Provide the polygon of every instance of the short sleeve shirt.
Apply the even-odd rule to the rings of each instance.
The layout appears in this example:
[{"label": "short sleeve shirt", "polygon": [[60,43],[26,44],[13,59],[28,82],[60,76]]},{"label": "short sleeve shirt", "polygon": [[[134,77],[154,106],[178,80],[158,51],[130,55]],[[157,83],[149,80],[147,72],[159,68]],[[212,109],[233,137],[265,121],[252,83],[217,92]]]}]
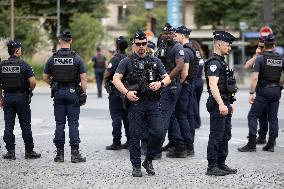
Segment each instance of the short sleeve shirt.
[{"label": "short sleeve shirt", "polygon": [[[74,60],[74,64],[79,66],[79,74],[86,73],[86,71],[84,63],[80,56],[76,54]],[[54,64],[53,57],[53,56],[48,59],[46,64],[44,68],[44,73],[46,74],[50,74],[48,75],[52,74],[52,65]],[[67,49],[63,48],[65,49],[61,49],[58,51],[68,51],[71,49]]]},{"label": "short sleeve shirt", "polygon": [[177,59],[181,58],[183,59],[185,58],[185,54],[183,46],[179,43],[176,43],[173,47],[171,56],[175,58],[173,59]]},{"label": "short sleeve shirt", "polygon": [[[214,76],[218,77],[220,76],[220,72],[222,68],[221,62],[215,59],[211,60],[211,61],[207,63],[207,76]],[[224,57],[218,56],[220,57],[224,60]],[[219,55],[215,55],[217,56]]]},{"label": "short sleeve shirt", "polygon": [[114,75],[117,68],[121,60],[127,56],[126,54],[117,54],[113,56],[109,62],[107,70],[111,75]]},{"label": "short sleeve shirt", "polygon": [[[21,61],[22,65],[21,63],[21,70],[24,75],[24,77],[28,79],[29,78],[34,76],[34,73],[32,68],[28,63],[23,60],[19,60],[21,59],[15,56],[11,56],[7,59],[10,61],[16,62],[17,61]],[[0,63],[3,64],[3,62]]]},{"label": "short sleeve shirt", "polygon": [[[262,55],[258,56],[255,60],[253,67],[253,72],[260,72],[261,68],[264,64],[264,57],[265,56]],[[282,72],[284,69],[284,63],[282,65]],[[284,61],[282,58],[282,62],[284,62]],[[269,52],[272,53],[274,52]]]},{"label": "short sleeve shirt", "polygon": [[192,50],[188,48],[184,47],[185,56],[184,57],[184,63],[190,63],[194,60],[195,56]]}]

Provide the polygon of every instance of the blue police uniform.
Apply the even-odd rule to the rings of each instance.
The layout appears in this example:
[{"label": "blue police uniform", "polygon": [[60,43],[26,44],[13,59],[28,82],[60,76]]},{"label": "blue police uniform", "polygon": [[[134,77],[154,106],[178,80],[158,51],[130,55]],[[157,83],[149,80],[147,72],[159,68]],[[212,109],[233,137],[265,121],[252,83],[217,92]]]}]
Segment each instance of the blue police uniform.
[{"label": "blue police uniform", "polygon": [[[134,89],[134,90],[138,91],[139,100],[135,102],[129,102],[128,114],[129,126],[129,142],[130,160],[133,167],[141,167],[141,156],[140,141],[145,126],[149,129],[150,137],[147,150],[146,159],[152,160],[156,154],[160,153],[164,129],[160,110],[159,96],[159,92],[155,92],[145,89],[145,85],[141,86],[141,83],[146,83],[146,87],[150,83],[150,79],[153,75],[154,77],[151,82],[156,81],[159,79],[157,75],[162,75],[167,74],[160,60],[154,57],[146,56],[143,59],[136,54],[131,55],[131,56],[124,59],[120,62],[116,72],[124,76],[125,85],[131,90],[131,86],[135,86],[139,85],[139,87]],[[152,70],[151,74],[149,74],[145,79],[145,72],[150,72]]]},{"label": "blue police uniform", "polygon": [[[228,142],[231,138],[231,114],[232,110],[231,105],[234,101],[233,97],[236,90],[235,82],[234,78],[230,78],[233,80],[231,82],[227,82],[229,78],[228,67],[225,63],[224,58],[225,57],[215,54],[205,62],[205,73],[207,85],[209,96],[206,106],[208,111],[210,115],[210,131],[208,144],[207,148],[207,152],[208,168],[206,174],[211,175],[221,176],[229,174],[236,173],[238,170],[232,169],[225,165],[225,162],[228,155]],[[219,78],[217,85],[221,96],[224,103],[228,108],[229,112],[226,116],[220,114],[219,107],[211,92],[209,85],[209,76],[215,76]],[[226,32],[222,31],[217,31],[213,33],[214,35],[214,39],[224,41],[230,44],[234,39],[232,35]],[[227,85],[230,84],[230,86]]]},{"label": "blue police uniform", "polygon": [[[113,144],[117,146],[121,146],[121,139],[122,135],[121,131],[122,123],[121,121],[123,121],[124,129],[125,129],[125,133],[128,143],[129,133],[129,128],[128,123],[127,112],[123,107],[123,99],[121,95],[123,95],[112,85],[114,84],[109,84],[108,90],[109,94],[109,108],[112,121],[112,125],[113,129],[112,133],[113,139]],[[116,53],[110,61],[107,70],[111,75],[112,78],[118,66],[119,62],[127,56],[125,53]]]},{"label": "blue police uniform", "polygon": [[57,85],[54,91],[54,112],[56,124],[55,136],[53,142],[57,148],[63,148],[65,143],[65,131],[66,117],[67,117],[69,129],[70,146],[75,148],[78,147],[81,141],[79,137],[79,122],[80,106],[78,93],[76,92],[75,88],[79,83],[80,74],[86,73],[83,61],[74,51],[68,48],[60,48],[52,57],[48,59],[44,69],[44,73],[53,76],[53,84]]},{"label": "blue police uniform", "polygon": [[98,93],[98,97],[102,97],[102,86],[103,80],[105,69],[105,65],[106,57],[104,56],[100,53],[97,54],[97,55],[92,58],[92,60],[94,63],[93,68],[94,66],[95,72],[96,81],[97,85]]}]

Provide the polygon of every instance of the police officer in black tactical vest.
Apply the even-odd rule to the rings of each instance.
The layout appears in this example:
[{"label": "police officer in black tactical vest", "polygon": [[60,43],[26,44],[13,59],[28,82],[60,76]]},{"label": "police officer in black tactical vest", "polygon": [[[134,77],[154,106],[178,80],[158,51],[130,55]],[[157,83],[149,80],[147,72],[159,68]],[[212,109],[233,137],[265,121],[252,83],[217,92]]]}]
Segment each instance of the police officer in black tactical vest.
[{"label": "police officer in black tactical vest", "polygon": [[66,116],[68,121],[71,152],[71,163],[85,162],[86,158],[81,156],[79,152],[79,145],[81,141],[79,137],[79,122],[80,106],[85,104],[86,102],[87,77],[83,61],[70,47],[72,42],[72,37],[70,32],[65,31],[60,34],[59,39],[59,44],[61,48],[50,57],[45,65],[43,77],[44,81],[50,85],[51,85],[51,92],[54,99],[54,112],[56,124],[55,136],[53,141],[57,149],[57,154],[53,161],[58,162],[64,162],[65,127],[66,121]]},{"label": "police officer in black tactical vest", "polygon": [[[274,152],[275,141],[278,136],[278,132],[279,128],[278,123],[278,114],[279,102],[281,95],[281,88],[280,83],[281,73],[284,69],[283,58],[273,51],[275,46],[275,36],[272,34],[270,34],[264,38],[264,52],[260,55],[256,57],[253,67],[252,81],[250,91],[249,101],[252,105],[248,115],[248,124],[249,130],[248,143],[244,146],[237,149],[241,152],[255,152],[256,150],[257,121],[264,109],[266,109],[269,125],[269,138],[267,144],[262,148],[264,152],[265,151]],[[256,89],[257,91],[255,96]]]},{"label": "police officer in black tactical vest", "polygon": [[[21,43],[17,41],[10,41],[7,43],[8,51],[10,57],[2,62],[0,66],[0,76],[1,80],[0,99],[0,104],[4,111],[4,115],[5,125],[4,135],[3,139],[6,144],[6,148],[8,152],[3,156],[4,159],[8,159],[15,160],[15,137],[13,133],[15,122],[16,113],[17,114],[22,132],[22,137],[24,141],[25,145],[25,158],[28,159],[40,158],[42,155],[33,151],[34,146],[31,128],[31,113],[30,104],[31,100],[32,92],[36,85],[36,82],[32,68],[24,61],[20,59],[21,53]],[[4,94],[2,96],[2,89]]]},{"label": "police officer in black tactical vest", "polygon": [[210,114],[210,132],[208,144],[207,149],[207,154],[208,166],[206,174],[207,175],[223,176],[229,174],[235,174],[238,170],[229,168],[225,163],[228,153],[228,142],[231,138],[231,117],[234,111],[233,101],[235,101],[234,96],[237,90],[236,83],[235,79],[231,70],[229,70],[224,60],[226,55],[228,55],[231,49],[231,44],[234,38],[230,33],[223,31],[213,31],[214,39],[214,52],[213,56],[206,61],[205,66],[205,72],[206,80],[209,96],[206,105],[207,109]]},{"label": "police officer in black tactical vest", "polygon": [[[170,79],[160,60],[152,56],[146,55],[147,41],[146,34],[138,30],[133,37],[133,47],[134,53],[121,61],[113,78],[113,83],[118,90],[128,99],[129,103],[128,108],[129,130],[129,144],[130,158],[133,168],[132,177],[142,177],[141,166],[141,154],[140,141],[144,131],[144,127],[147,127],[150,134],[146,156],[145,160],[142,164],[148,174],[154,175],[155,173],[152,163],[152,161],[155,155],[161,152],[161,148],[163,136],[163,130],[164,132],[160,108],[160,88],[167,85],[170,83]],[[123,79],[125,83],[121,83]]]}]

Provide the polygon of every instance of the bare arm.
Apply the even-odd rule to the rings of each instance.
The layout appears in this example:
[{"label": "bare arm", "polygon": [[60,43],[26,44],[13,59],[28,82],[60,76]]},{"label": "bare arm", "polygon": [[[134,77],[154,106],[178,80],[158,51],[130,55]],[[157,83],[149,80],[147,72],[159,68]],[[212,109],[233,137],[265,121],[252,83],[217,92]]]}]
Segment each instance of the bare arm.
[{"label": "bare arm", "polygon": [[177,59],[175,60],[176,64],[175,68],[171,71],[170,75],[169,75],[171,79],[172,80],[178,77],[178,76],[181,72],[183,68],[184,64],[184,59],[182,58]]},{"label": "bare arm", "polygon": [[84,93],[86,93],[87,87],[87,74],[86,73],[82,73],[81,75],[80,73],[81,84],[82,90],[83,88]]},{"label": "bare arm", "polygon": [[31,92],[33,89],[34,91],[34,89],[36,85],[36,80],[34,76],[33,76],[29,78],[28,79],[30,87]]},{"label": "bare arm", "polygon": [[188,75],[189,64],[187,63],[185,63],[182,70],[181,75],[181,82],[182,84]]},{"label": "bare arm", "polygon": [[257,56],[254,56],[246,62],[244,66],[245,69],[251,69],[252,68],[254,63]]},{"label": "bare arm", "polygon": [[49,74],[45,74],[44,72],[43,76],[43,80],[48,84],[51,85],[51,79]]},{"label": "bare arm", "polygon": [[136,101],[140,99],[136,96],[137,91],[129,91],[124,85],[121,80],[122,80],[123,76],[122,74],[116,73],[115,74],[113,77],[113,83],[118,90],[123,94],[131,101]]},{"label": "bare arm", "polygon": [[214,98],[217,102],[219,106],[222,105],[224,105],[224,103],[222,99],[217,85],[219,78],[220,77],[212,76],[207,77],[209,78],[209,86],[212,94]]},{"label": "bare arm", "polygon": [[251,76],[251,84],[250,91],[251,93],[255,93],[256,86],[258,81],[259,72],[253,72]]}]

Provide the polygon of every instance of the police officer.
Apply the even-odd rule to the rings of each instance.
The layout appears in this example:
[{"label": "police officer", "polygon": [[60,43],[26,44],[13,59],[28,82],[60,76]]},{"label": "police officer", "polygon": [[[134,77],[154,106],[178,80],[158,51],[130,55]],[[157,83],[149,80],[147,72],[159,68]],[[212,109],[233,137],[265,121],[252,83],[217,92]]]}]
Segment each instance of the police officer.
[{"label": "police officer", "polygon": [[[105,79],[107,92],[109,93],[109,108],[112,121],[112,125],[113,129],[112,133],[113,139],[113,143],[109,146],[106,147],[107,150],[114,150],[127,149],[129,141],[128,142],[129,136],[128,125],[127,112],[123,107],[123,100],[121,96],[121,93],[116,89],[112,83],[113,76],[118,66],[119,62],[127,56],[125,50],[127,49],[128,45],[128,44],[126,40],[123,36],[119,36],[116,40],[116,44],[117,52],[112,58],[109,62],[108,67],[105,73]],[[123,123],[127,140],[125,144],[121,145],[121,136],[122,138],[121,129],[122,125],[121,121],[123,121]]]},{"label": "police officer", "polygon": [[[173,143],[174,147],[170,149],[166,156],[172,158],[183,158],[194,153],[193,146],[194,139],[191,130],[195,129],[191,123],[189,123],[188,116],[188,106],[191,94],[193,93],[192,84],[188,82],[190,82],[188,72],[189,74],[189,66],[191,70],[195,60],[195,54],[194,56],[195,51],[188,45],[189,41],[189,36],[192,31],[184,26],[181,26],[176,29],[175,40],[183,45],[185,53],[184,60],[185,64],[183,70],[181,74],[181,79],[182,87],[175,109],[175,116],[173,116],[171,122],[172,126],[173,138]],[[189,127],[193,127],[192,129]]]},{"label": "police officer", "polygon": [[[15,160],[15,137],[13,133],[15,122],[16,113],[17,114],[22,132],[22,137],[24,141],[25,145],[25,158],[28,159],[40,158],[42,155],[33,151],[34,146],[31,128],[31,114],[30,103],[32,92],[36,85],[36,82],[32,68],[24,61],[20,59],[22,51],[21,50],[21,43],[18,41],[10,41],[7,43],[8,51],[10,57],[2,62],[0,67],[1,79],[0,100],[0,104],[4,111],[4,115],[5,125],[4,135],[3,139],[6,144],[6,148],[8,152],[3,156],[4,159],[8,159]],[[2,89],[4,92],[4,98],[2,95]]]},{"label": "police officer", "polygon": [[[279,105],[279,100],[281,96],[281,92],[280,81],[281,73],[284,69],[283,59],[277,53],[273,52],[275,45],[275,36],[272,34],[270,34],[264,38],[264,51],[261,55],[256,58],[253,68],[252,80],[250,91],[249,101],[252,105],[248,115],[249,137],[248,143],[244,146],[237,149],[241,152],[252,152],[256,151],[257,120],[265,108],[267,111],[269,126],[269,138],[267,144],[263,147],[263,151],[274,152],[275,141],[278,136],[278,117],[277,117]],[[256,88],[257,84],[257,92],[255,97]]]},{"label": "police officer", "polygon": [[[160,152],[163,135],[163,127],[159,103],[160,95],[160,88],[169,84],[170,83],[170,79],[165,70],[160,60],[154,57],[146,55],[147,41],[146,34],[138,30],[133,37],[133,47],[134,53],[120,62],[113,79],[113,83],[118,90],[129,100],[129,108],[128,112],[129,126],[129,144],[130,158],[133,168],[132,177],[142,177],[141,166],[141,154],[140,143],[143,127],[148,127],[150,135],[149,143],[145,160],[142,164],[148,174],[154,175],[155,173],[152,163],[152,160],[155,155]],[[122,83],[122,78],[126,83]]]},{"label": "police officer", "polygon": [[[51,86],[52,90],[52,97],[54,97],[54,112],[56,124],[55,136],[53,141],[57,149],[57,154],[53,161],[58,162],[64,162],[65,126],[67,117],[69,129],[69,134],[71,150],[71,163],[85,162],[86,158],[81,156],[79,152],[79,145],[81,141],[79,137],[79,129],[78,131],[79,123],[80,105],[84,105],[86,101],[87,77],[82,59],[70,48],[72,41],[71,32],[65,31],[60,33],[59,38],[59,44],[61,48],[53,56],[48,59],[44,69],[43,80]],[[81,86],[78,85],[81,81]]]},{"label": "police officer", "polygon": [[168,147],[172,146],[172,131],[171,133],[172,128],[169,128],[169,124],[171,119],[175,119],[171,116],[176,116],[172,113],[174,112],[176,103],[181,90],[180,75],[184,65],[184,51],[182,45],[174,40],[175,34],[175,29],[168,23],[166,23],[162,30],[161,39],[162,40],[159,44],[158,49],[156,53],[159,59],[161,60],[165,67],[167,72],[172,80],[171,85],[167,86],[168,87],[163,88],[161,96],[161,108],[162,116],[164,124],[164,139],[168,130],[169,130],[168,135],[169,140],[169,144],[162,148],[166,151]]},{"label": "police officer", "polygon": [[205,66],[205,72],[206,80],[209,96],[206,104],[208,112],[210,113],[210,132],[208,144],[207,149],[207,154],[208,166],[206,174],[207,175],[223,176],[229,174],[235,174],[238,170],[229,168],[225,163],[228,153],[228,142],[231,137],[231,116],[234,110],[233,103],[234,99],[233,97],[236,90],[236,83],[231,71],[229,71],[227,66],[224,60],[224,55],[228,55],[231,49],[231,44],[234,38],[230,33],[223,31],[213,31],[214,39],[214,52],[213,56],[206,61]]}]

